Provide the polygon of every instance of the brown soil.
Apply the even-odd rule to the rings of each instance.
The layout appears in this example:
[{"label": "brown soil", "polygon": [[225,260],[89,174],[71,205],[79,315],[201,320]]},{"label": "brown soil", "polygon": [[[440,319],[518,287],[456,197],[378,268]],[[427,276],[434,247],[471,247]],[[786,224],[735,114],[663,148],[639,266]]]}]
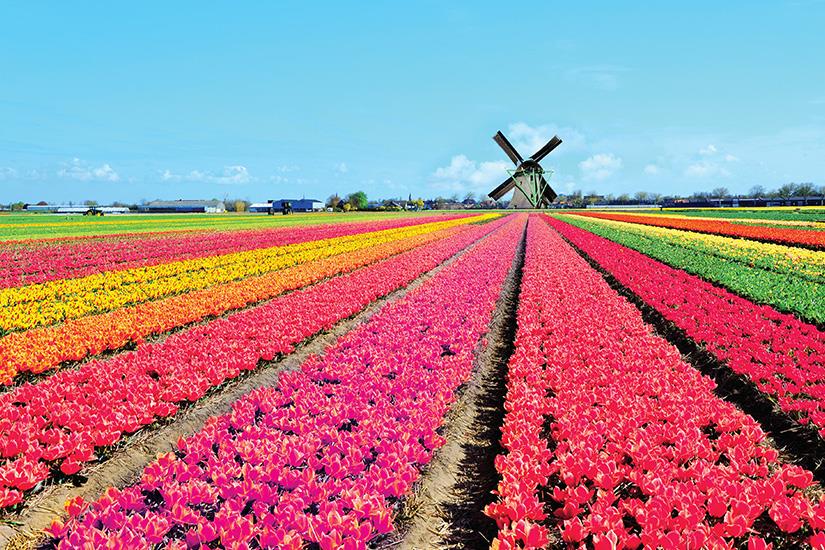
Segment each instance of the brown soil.
[{"label": "brown soil", "polygon": [[447,441],[425,470],[412,495],[406,499],[396,521],[397,533],[376,546],[383,549],[488,548],[497,531],[495,523],[483,513],[484,506],[493,501],[492,491],[500,481],[494,465],[494,458],[503,451],[500,444],[507,364],[513,350],[521,275],[524,259],[525,236],[523,236],[493,315],[485,346],[479,343],[473,375],[470,381],[459,389],[459,398],[447,415],[444,435]]},{"label": "brown soil", "polygon": [[247,376],[228,382],[202,399],[184,408],[174,417],[138,431],[118,444],[110,457],[104,462],[86,467],[81,471],[84,481],[76,486],[65,484],[50,485],[26,501],[21,511],[0,521],[0,547],[8,550],[31,549],[47,537],[41,532],[56,519],[65,517],[64,505],[67,500],[79,496],[88,501],[97,500],[110,486],[121,488],[138,481],[144,467],[156,459],[158,454],[171,451],[179,438],[191,435],[200,430],[208,418],[229,411],[233,402],[255,388],[276,385],[281,371],[297,369],[311,354],[321,354],[341,336],[367,321],[385,305],[399,299],[422,284],[489,236],[488,234],[468,246],[432,270],[423,274],[408,285],[377,300],[355,316],[340,322],[330,331],[314,336],[295,348],[295,352],[279,360],[260,363],[258,368]]}]

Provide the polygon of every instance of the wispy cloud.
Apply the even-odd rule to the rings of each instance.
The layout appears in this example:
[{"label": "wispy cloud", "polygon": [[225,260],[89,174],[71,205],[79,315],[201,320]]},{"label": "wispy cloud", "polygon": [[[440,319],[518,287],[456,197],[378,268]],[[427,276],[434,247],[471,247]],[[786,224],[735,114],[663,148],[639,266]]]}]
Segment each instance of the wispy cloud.
[{"label": "wispy cloud", "polygon": [[659,174],[661,170],[659,166],[655,164],[648,164],[644,167],[643,172],[648,175],[657,175]]},{"label": "wispy cloud", "polygon": [[69,163],[63,163],[62,167],[57,171],[57,175],[62,178],[67,178],[82,181],[104,181],[115,182],[121,180],[119,175],[107,162],[101,165],[96,167],[78,158],[74,158]]},{"label": "wispy cloud", "polygon": [[247,168],[242,165],[232,165],[223,167],[222,173],[216,173],[194,170],[184,174],[176,174],[167,169],[162,172],[161,177],[162,181],[177,182],[183,181],[192,182],[199,182],[214,183],[224,185],[231,185],[244,184],[253,180]]},{"label": "wispy cloud", "polygon": [[0,181],[8,180],[17,178],[18,174],[17,170],[13,168],[9,167],[0,167]]},{"label": "wispy cloud", "polygon": [[334,169],[337,174],[346,174],[349,170],[348,166],[345,162],[342,162],[335,164]]},{"label": "wispy cloud", "polygon": [[611,153],[601,153],[594,155],[579,163],[579,167],[582,173],[582,178],[586,181],[601,181],[608,178],[622,168],[623,162],[621,158],[616,156]]},{"label": "wispy cloud", "polygon": [[713,161],[703,160],[689,165],[685,170],[684,175],[689,178],[702,179],[712,177],[729,177],[731,174],[728,169]]},{"label": "wispy cloud", "polygon": [[710,144],[706,146],[699,149],[698,154],[704,156],[711,156],[715,155],[718,151],[714,144]]},{"label": "wispy cloud", "polygon": [[630,71],[627,67],[611,65],[597,65],[595,66],[584,66],[568,70],[565,74],[567,79],[576,82],[580,82],[603,91],[612,91],[617,89],[620,85],[620,76]]}]

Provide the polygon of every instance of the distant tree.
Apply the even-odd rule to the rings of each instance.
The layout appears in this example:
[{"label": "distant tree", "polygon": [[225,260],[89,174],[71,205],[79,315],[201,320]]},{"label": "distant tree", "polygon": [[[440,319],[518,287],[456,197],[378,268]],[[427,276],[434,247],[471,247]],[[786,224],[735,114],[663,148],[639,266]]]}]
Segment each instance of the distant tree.
[{"label": "distant tree", "polygon": [[653,192],[650,196],[650,198],[654,204],[661,204],[661,203],[663,199],[664,198],[662,194]]},{"label": "distant tree", "polygon": [[634,198],[637,202],[642,203],[648,202],[649,198],[649,193],[645,191],[638,191],[634,194]]},{"label": "distant tree", "polygon": [[98,202],[94,200],[84,200],[83,203],[84,206],[97,206],[98,204]]},{"label": "distant tree", "polygon": [[424,207],[424,203],[423,199],[420,197],[413,201],[413,203],[418,210],[422,210]]},{"label": "distant tree", "polygon": [[22,211],[26,205],[25,203],[19,201],[14,203],[10,204],[10,210],[13,211]]},{"label": "distant tree", "polygon": [[347,202],[345,203],[344,203],[342,208],[344,212],[348,212],[352,210],[353,209],[352,205],[348,202]]},{"label": "distant tree", "polygon": [[351,209],[356,210],[367,210],[368,202],[366,194],[362,191],[358,191],[347,196],[347,201],[350,205]]},{"label": "distant tree", "polygon": [[802,183],[798,185],[795,191],[795,195],[800,196],[808,196],[817,194],[817,190],[815,184],[808,182],[806,183]]},{"label": "distant tree", "polygon": [[793,183],[788,183],[781,186],[776,190],[775,195],[781,198],[785,199],[789,198],[793,196],[797,193],[797,184]]},{"label": "distant tree", "polygon": [[455,203],[455,202],[459,202],[459,196],[457,193],[453,193],[449,198],[449,201]]},{"label": "distant tree", "polygon": [[237,212],[243,212],[247,211],[248,207],[248,203],[246,201],[242,200],[235,200],[234,203],[234,211]]},{"label": "distant tree", "polygon": [[613,203],[616,199],[614,195],[610,193],[608,193],[605,197],[605,201],[609,204]]},{"label": "distant tree", "polygon": [[729,197],[730,193],[728,189],[724,187],[714,188],[711,192],[711,197],[720,199]]},{"label": "distant tree", "polygon": [[750,188],[748,195],[752,198],[757,198],[766,196],[766,191],[763,185],[755,185]]},{"label": "distant tree", "polygon": [[342,200],[340,196],[336,192],[328,197],[326,202],[326,206],[336,209],[338,208]]},{"label": "distant tree", "polygon": [[621,193],[616,199],[619,204],[626,204],[630,202],[631,200],[630,196],[626,193]]},{"label": "distant tree", "polygon": [[469,192],[465,194],[464,200],[475,200],[475,195],[473,192]]}]

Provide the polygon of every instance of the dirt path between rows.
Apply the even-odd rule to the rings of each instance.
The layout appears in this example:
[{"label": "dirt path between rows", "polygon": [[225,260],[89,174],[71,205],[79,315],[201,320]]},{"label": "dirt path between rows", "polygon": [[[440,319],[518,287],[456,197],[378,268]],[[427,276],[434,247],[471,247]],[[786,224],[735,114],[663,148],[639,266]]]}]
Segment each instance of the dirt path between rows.
[{"label": "dirt path between rows", "polygon": [[436,454],[417,484],[413,495],[406,500],[396,520],[397,533],[379,544],[377,548],[411,550],[445,548],[468,549],[488,549],[497,531],[495,523],[483,513],[484,506],[494,500],[491,491],[497,487],[499,479],[494,463],[495,457],[503,451],[500,443],[503,418],[507,364],[513,352],[516,327],[516,317],[526,242],[526,224],[525,230],[498,300],[486,338],[487,346],[479,344],[472,378],[460,390],[460,397],[446,417],[444,436],[448,441]]},{"label": "dirt path between rows", "polygon": [[48,486],[40,493],[31,497],[20,512],[3,519],[0,525],[0,547],[8,550],[31,549],[46,538],[42,532],[53,520],[65,516],[64,505],[67,500],[79,496],[88,501],[97,500],[111,486],[122,488],[139,480],[144,467],[156,459],[158,454],[171,451],[179,438],[191,435],[200,430],[208,418],[225,413],[237,399],[256,388],[276,385],[281,372],[296,369],[312,354],[321,354],[341,336],[367,321],[387,304],[402,298],[472,249],[498,230],[494,230],[469,245],[435,268],[421,275],[408,285],[375,301],[359,313],[338,323],[329,331],[316,335],[296,347],[293,353],[279,360],[261,363],[255,371],[229,382],[200,400],[188,406],[167,422],[161,421],[152,428],[144,428],[120,443],[112,456],[105,462],[84,468],[81,473],[87,480],[80,485],[57,484]]}]

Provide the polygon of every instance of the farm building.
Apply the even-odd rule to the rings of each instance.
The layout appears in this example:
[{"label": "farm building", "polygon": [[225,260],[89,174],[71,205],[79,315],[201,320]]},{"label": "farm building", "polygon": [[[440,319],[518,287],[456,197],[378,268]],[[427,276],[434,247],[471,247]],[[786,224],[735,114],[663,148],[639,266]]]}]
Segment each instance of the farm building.
[{"label": "farm building", "polygon": [[271,206],[276,212],[281,210],[284,202],[291,203],[293,211],[298,212],[306,212],[323,211],[325,207],[323,202],[315,199],[281,199],[263,203],[254,203],[249,206],[249,212],[255,212],[264,213],[268,212]]},{"label": "farm building", "polygon": [[186,200],[181,199],[173,201],[166,201],[156,200],[143,205],[138,206],[138,211],[146,213],[221,213],[225,212],[224,202],[216,200]]}]

